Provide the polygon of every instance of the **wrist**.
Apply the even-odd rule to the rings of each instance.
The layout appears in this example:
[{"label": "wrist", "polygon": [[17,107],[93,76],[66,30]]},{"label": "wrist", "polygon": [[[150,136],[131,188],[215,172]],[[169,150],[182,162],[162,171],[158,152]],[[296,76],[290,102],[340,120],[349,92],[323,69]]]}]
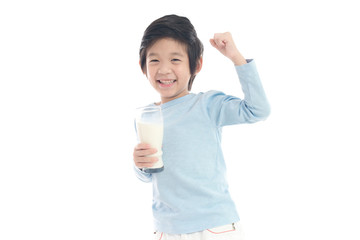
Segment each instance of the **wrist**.
[{"label": "wrist", "polygon": [[231,59],[235,66],[238,66],[243,65],[247,63],[246,59],[239,53]]}]

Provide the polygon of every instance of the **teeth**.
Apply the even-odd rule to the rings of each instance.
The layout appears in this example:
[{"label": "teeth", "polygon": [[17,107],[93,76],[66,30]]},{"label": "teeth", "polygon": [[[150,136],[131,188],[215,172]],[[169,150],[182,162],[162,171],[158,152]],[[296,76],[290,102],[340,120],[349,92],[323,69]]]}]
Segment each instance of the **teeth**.
[{"label": "teeth", "polygon": [[172,80],[166,81],[160,80],[161,83],[166,84],[170,84],[174,82],[176,80]]}]

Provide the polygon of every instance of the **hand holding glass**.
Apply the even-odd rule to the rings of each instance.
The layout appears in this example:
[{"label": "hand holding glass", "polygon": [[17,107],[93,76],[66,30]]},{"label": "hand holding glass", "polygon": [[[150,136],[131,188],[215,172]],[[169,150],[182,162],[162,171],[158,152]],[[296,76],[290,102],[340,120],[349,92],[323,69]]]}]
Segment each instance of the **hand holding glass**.
[{"label": "hand holding glass", "polygon": [[149,173],[154,173],[163,171],[164,167],[162,159],[162,153],[163,131],[163,119],[160,106],[152,106],[150,107],[144,107],[136,109],[136,128],[137,132],[138,140],[142,143],[150,144],[152,147],[157,149],[157,153],[148,156],[151,157],[157,157],[158,161],[153,166],[148,168],[144,168],[143,171]]}]

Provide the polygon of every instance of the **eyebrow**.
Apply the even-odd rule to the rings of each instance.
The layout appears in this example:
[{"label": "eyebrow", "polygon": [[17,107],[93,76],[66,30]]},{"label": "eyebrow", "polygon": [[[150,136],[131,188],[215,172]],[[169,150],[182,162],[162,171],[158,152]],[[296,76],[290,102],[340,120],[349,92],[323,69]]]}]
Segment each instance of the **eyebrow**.
[{"label": "eyebrow", "polygon": [[[169,54],[172,56],[177,56],[184,57],[184,55],[178,52],[173,52]],[[157,56],[159,55],[156,53],[149,53],[148,57],[152,57]]]}]

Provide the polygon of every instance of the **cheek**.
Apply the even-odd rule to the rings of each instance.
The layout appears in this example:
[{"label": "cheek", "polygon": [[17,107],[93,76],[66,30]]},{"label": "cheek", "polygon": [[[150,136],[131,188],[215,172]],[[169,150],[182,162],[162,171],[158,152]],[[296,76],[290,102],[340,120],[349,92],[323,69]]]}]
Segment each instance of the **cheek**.
[{"label": "cheek", "polygon": [[177,73],[180,78],[180,76],[185,79],[191,78],[190,77],[191,75],[189,69],[187,68],[181,68],[183,69],[179,69],[179,71]]},{"label": "cheek", "polygon": [[154,77],[157,71],[157,69],[156,68],[151,66],[147,66],[146,71],[148,78],[150,77]]}]

